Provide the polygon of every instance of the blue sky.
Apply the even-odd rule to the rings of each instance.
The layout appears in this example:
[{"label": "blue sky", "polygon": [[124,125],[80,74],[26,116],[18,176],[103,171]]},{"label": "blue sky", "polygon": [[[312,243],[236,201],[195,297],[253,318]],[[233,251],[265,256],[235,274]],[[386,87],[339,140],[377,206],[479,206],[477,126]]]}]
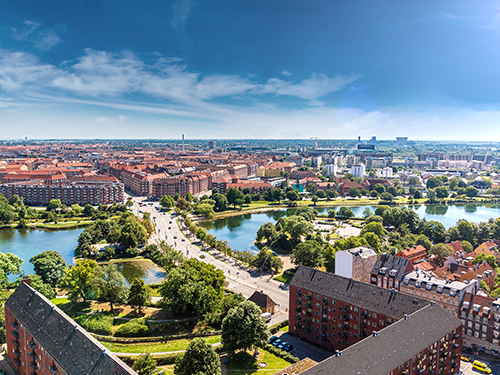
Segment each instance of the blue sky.
[{"label": "blue sky", "polygon": [[165,0],[8,1],[2,0],[0,19],[0,139],[34,138],[179,138],[182,132],[189,138],[303,138],[316,137],[393,139],[398,135],[417,140],[490,140],[500,137],[500,1],[439,1],[361,0],[357,1],[233,0]]}]

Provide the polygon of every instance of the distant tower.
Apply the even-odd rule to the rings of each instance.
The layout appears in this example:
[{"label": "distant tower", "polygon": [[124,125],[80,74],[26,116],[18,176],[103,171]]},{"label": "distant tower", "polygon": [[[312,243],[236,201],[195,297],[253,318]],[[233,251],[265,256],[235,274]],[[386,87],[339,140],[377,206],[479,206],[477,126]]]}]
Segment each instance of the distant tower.
[{"label": "distant tower", "polygon": [[209,142],[209,148],[211,149],[215,149],[216,147],[216,141],[214,140],[210,141]]},{"label": "distant tower", "polygon": [[182,134],[182,153],[186,152],[185,151],[184,140],[184,134]]},{"label": "distant tower", "polygon": [[358,137],[358,142],[362,141],[361,140],[361,137],[359,135]]}]

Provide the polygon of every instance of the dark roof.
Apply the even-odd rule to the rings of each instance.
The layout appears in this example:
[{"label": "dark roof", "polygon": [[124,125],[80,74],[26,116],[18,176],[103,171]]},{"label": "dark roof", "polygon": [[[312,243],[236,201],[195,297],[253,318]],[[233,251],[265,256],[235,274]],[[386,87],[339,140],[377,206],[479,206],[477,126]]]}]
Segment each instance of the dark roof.
[{"label": "dark roof", "polygon": [[312,375],[316,374],[327,375],[387,374],[449,333],[462,325],[461,321],[438,305],[429,305],[410,315],[407,319],[402,319],[379,331],[378,336],[370,336],[343,350],[340,356],[332,356],[312,368],[305,371],[301,375]]},{"label": "dark roof", "polygon": [[263,293],[263,291],[255,291],[252,295],[252,296],[248,298],[248,301],[252,301],[253,302],[258,306],[264,308],[270,308],[277,305],[277,303],[272,300],[267,294]]},{"label": "dark roof", "polygon": [[35,339],[68,375],[92,375],[96,374],[123,375],[138,375],[117,357],[111,353],[101,344],[46,298],[25,283],[22,283],[6,302],[5,306],[17,320]]},{"label": "dark roof", "polygon": [[[377,260],[372,271],[372,273],[383,275],[388,277],[392,277],[397,280],[401,281],[405,273],[406,269],[411,262],[409,259],[385,254],[381,254],[377,259]],[[390,272],[394,270],[394,275]],[[383,271],[385,267],[385,274]],[[410,268],[413,269],[412,265]]]},{"label": "dark roof", "polygon": [[320,271],[311,268],[300,266],[297,270],[291,282],[292,286],[310,291],[316,293],[381,314],[395,319],[399,319],[403,318],[405,314],[410,314],[429,304],[429,301],[416,297],[357,281],[334,274]]}]

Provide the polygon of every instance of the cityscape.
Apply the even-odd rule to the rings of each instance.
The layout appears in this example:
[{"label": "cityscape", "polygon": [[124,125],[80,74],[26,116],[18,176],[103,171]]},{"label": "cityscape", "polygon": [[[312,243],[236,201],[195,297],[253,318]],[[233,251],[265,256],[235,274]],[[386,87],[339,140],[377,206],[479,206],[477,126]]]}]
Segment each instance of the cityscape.
[{"label": "cityscape", "polygon": [[0,16],[0,327],[0,375],[459,375],[500,374],[500,130],[499,63],[500,3],[457,0],[406,2],[394,1],[204,1],[199,0],[50,2],[3,2]]}]

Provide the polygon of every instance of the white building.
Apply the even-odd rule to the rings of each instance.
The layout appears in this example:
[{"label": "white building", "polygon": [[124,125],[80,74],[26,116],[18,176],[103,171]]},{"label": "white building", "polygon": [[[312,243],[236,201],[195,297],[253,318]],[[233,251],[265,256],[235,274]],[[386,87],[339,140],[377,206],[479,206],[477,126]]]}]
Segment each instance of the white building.
[{"label": "white building", "polygon": [[371,272],[377,260],[377,253],[372,248],[366,247],[359,247],[355,248],[342,251],[338,251],[335,255],[335,274],[370,284],[370,278]]},{"label": "white building", "polygon": [[338,172],[338,166],[334,164],[328,164],[323,167],[327,170],[327,171],[329,175],[331,175],[336,176],[336,175]]},{"label": "white building", "polygon": [[393,177],[393,169],[390,167],[386,167],[381,170],[381,177],[384,178],[389,178]]},{"label": "white building", "polygon": [[356,164],[351,167],[351,174],[355,177],[364,177],[365,175],[365,165],[361,163],[360,164]]}]

